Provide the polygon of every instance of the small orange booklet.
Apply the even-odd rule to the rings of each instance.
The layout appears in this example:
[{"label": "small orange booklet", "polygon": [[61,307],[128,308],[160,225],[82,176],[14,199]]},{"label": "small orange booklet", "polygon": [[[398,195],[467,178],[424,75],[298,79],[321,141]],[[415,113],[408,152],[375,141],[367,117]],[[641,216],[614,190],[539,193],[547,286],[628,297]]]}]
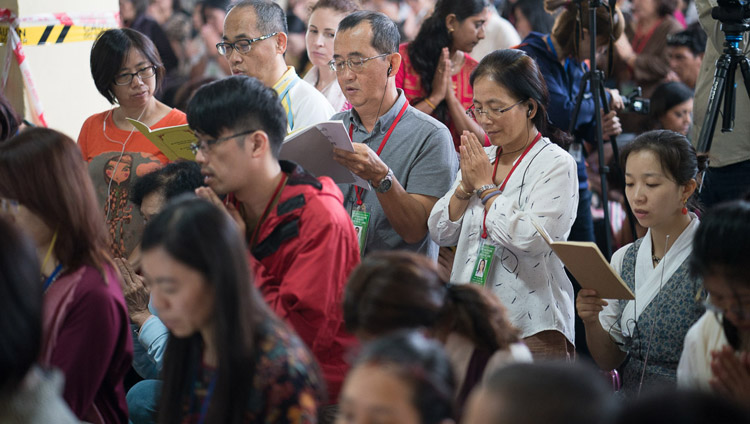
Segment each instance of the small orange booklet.
[{"label": "small orange booklet", "polygon": [[635,297],[633,293],[604,257],[596,244],[591,242],[553,241],[544,228],[532,219],[532,223],[539,233],[576,279],[582,288],[595,289],[600,297],[606,299],[616,299],[633,300]]}]

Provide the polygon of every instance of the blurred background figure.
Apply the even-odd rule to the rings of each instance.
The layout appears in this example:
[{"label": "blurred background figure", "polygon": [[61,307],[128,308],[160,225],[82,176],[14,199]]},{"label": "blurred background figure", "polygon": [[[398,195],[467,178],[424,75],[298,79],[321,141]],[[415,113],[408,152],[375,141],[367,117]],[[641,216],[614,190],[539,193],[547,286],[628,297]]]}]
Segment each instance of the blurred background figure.
[{"label": "blurred background figure", "polygon": [[512,23],[498,13],[498,9],[495,4],[490,3],[488,6],[487,20],[485,26],[485,38],[479,41],[479,42],[470,53],[475,60],[479,61],[488,54],[498,49],[503,49],[510,48],[519,44],[522,38],[514,27]]},{"label": "blurred background figure", "polygon": [[119,0],[120,12],[120,16],[122,27],[132,29],[141,32],[153,42],[157,49],[161,58],[168,77],[177,69],[179,62],[164,31],[159,23],[151,16],[147,14],[149,4],[149,0]]},{"label": "blurred background figure", "polygon": [[365,346],[348,374],[342,390],[339,415],[336,424],[362,424],[378,422],[389,422],[403,424],[455,424],[452,394],[454,390],[453,372],[448,359],[438,342],[424,338],[420,333],[404,330],[375,340]]},{"label": "blurred background figure", "polygon": [[460,144],[460,135],[465,131],[471,131],[484,142],[486,135],[479,125],[464,113],[472,105],[472,89],[468,79],[478,63],[469,54],[477,43],[484,38],[484,28],[487,18],[487,0],[467,0],[458,2],[451,0],[438,0],[433,13],[424,22],[414,41],[399,45],[402,62],[396,74],[396,87],[403,89],[408,101],[417,109],[434,117],[445,124],[451,132],[456,150]]},{"label": "blurred background figure", "polygon": [[669,35],[667,38],[667,55],[669,62],[670,69],[676,74],[681,82],[694,90],[696,85],[705,52],[707,39],[705,31],[696,23],[684,31]]},{"label": "blurred background figure", "polygon": [[132,364],[133,350],[128,315],[117,271],[107,250],[107,234],[103,215],[97,203],[92,183],[75,142],[63,134],[46,128],[32,128],[0,144],[0,197],[10,204],[10,218],[34,240],[42,274],[27,283],[42,284],[44,293],[42,350],[39,356],[41,365],[59,367],[65,376],[64,398],[79,419],[93,423],[122,423],[128,419],[122,380]]},{"label": "blurred background figure", "polygon": [[657,87],[651,99],[650,112],[652,119],[652,129],[664,129],[674,131],[684,136],[688,137],[692,127],[693,109],[693,91],[686,85],[680,82],[667,82]]},{"label": "blurred background figure", "polygon": [[525,39],[531,31],[546,34],[550,33],[555,20],[555,14],[547,12],[544,7],[545,0],[525,0],[518,1],[510,5],[510,13],[514,20],[514,25],[521,39]]},{"label": "blurred background figure", "polygon": [[586,366],[550,362],[539,364],[514,364],[495,372],[478,388],[471,395],[466,413],[462,422],[468,424],[571,424],[607,424],[616,410],[615,401],[601,374]]},{"label": "blurred background figure", "polygon": [[337,113],[351,108],[340,87],[336,76],[336,72],[330,68],[329,62],[333,60],[333,42],[340,21],[347,15],[360,9],[356,0],[320,0],[312,7],[305,39],[308,57],[313,66],[307,73],[303,79],[321,92],[331,104]]},{"label": "blurred background figure", "polygon": [[19,207],[7,199],[0,197],[0,282],[0,306],[3,312],[0,316],[0,338],[3,342],[0,346],[0,422],[7,424],[48,423],[73,424],[79,422],[62,399],[64,379],[59,370],[43,369],[37,365],[42,343],[42,285],[37,283],[39,278],[39,265],[33,243],[10,223],[4,215],[14,213],[9,209]]}]

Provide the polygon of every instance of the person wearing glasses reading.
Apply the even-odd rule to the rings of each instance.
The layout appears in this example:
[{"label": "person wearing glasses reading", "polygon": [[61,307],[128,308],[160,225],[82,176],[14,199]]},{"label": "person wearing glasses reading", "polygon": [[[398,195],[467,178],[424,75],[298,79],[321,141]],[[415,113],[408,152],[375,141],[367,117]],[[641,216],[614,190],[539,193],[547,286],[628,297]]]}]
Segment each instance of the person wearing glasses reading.
[{"label": "person wearing glasses reading", "polygon": [[287,134],[292,132],[329,119],[335,112],[325,96],[311,85],[300,78],[293,67],[287,66],[284,57],[287,46],[287,22],[285,13],[279,5],[269,0],[243,0],[233,6],[225,18],[223,41],[216,45],[218,52],[228,60],[233,75],[244,75],[258,79],[266,86],[274,89],[281,99],[287,122]]},{"label": "person wearing glasses reading", "polygon": [[[534,227],[532,220],[544,227],[554,240],[565,240],[575,219],[578,199],[578,184],[575,160],[555,143],[566,143],[569,137],[549,124],[546,108],[548,97],[546,85],[535,61],[520,50],[497,50],[484,58],[472,74],[473,106],[466,112],[479,123],[490,139],[492,146],[485,148],[472,132],[464,132],[460,149],[461,169],[450,191],[435,204],[429,219],[430,236],[441,246],[458,245],[450,280],[455,284],[474,283],[494,292],[507,308],[511,324],[521,331],[521,336],[535,359],[573,358],[573,289],[560,261]],[[479,275],[481,264],[486,264]]]},{"label": "person wearing glasses reading", "polygon": [[196,92],[187,109],[188,122],[197,135],[196,158],[207,186],[196,190],[197,194],[223,207],[218,195],[226,195],[226,209],[240,227],[245,235],[257,286],[273,311],[290,325],[308,346],[320,365],[329,393],[328,402],[334,405],[348,365],[344,357],[350,346],[356,344],[354,337],[345,331],[341,301],[349,273],[359,264],[359,253],[354,228],[342,206],[342,194],[329,177],[316,178],[294,163],[277,159],[286,130],[286,115],[276,92],[255,79],[243,76],[232,76],[204,86]]},{"label": "person wearing glasses reading", "polygon": [[354,153],[334,148],[334,159],[373,185],[373,190],[363,190],[352,185],[340,185],[345,197],[344,205],[352,217],[354,224],[362,227],[361,248],[363,255],[379,250],[407,250],[424,254],[436,260],[439,248],[428,238],[427,219],[434,203],[449,189],[457,169],[456,155],[449,130],[443,124],[426,114],[410,106],[403,91],[396,88],[395,75],[402,59],[398,52],[399,34],[396,26],[385,14],[368,11],[358,11],[341,20],[334,42],[334,58],[330,65],[336,71],[339,84],[354,109],[334,115],[332,119],[341,119],[348,130],[354,144]]},{"label": "person wearing glasses reading", "polygon": [[115,107],[107,111],[92,115],[84,122],[78,137],[78,144],[85,160],[89,162],[89,170],[99,201],[103,204],[111,238],[110,251],[114,258],[128,257],[138,243],[143,226],[143,220],[129,198],[130,191],[137,178],[168,163],[167,157],[152,143],[128,122],[128,117],[137,120],[152,128],[159,128],[181,125],[187,122],[184,112],[170,108],[154,97],[155,92],[160,88],[165,71],[155,46],[147,37],[137,31],[125,28],[108,30],[102,33],[93,44],[91,52],[91,73],[98,91]]}]

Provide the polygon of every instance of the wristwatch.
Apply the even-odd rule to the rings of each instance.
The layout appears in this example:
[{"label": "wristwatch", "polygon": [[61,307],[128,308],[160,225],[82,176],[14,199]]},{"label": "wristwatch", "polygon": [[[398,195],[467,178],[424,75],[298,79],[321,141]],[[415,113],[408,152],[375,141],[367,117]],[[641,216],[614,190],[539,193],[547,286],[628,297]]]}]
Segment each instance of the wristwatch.
[{"label": "wristwatch", "polygon": [[[389,167],[386,176],[379,182],[377,186],[373,186],[376,192],[381,193],[385,193],[391,189],[392,185],[392,181],[394,174],[392,170]],[[374,182],[370,181],[371,185]]]}]

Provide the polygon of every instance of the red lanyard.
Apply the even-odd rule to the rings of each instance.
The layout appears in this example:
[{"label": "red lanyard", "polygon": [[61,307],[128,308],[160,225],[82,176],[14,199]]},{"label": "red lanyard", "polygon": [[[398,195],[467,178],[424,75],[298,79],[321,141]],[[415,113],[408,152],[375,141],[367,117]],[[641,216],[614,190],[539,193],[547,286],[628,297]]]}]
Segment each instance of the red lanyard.
[{"label": "red lanyard", "polygon": [[251,249],[254,249],[256,244],[256,239],[258,236],[260,228],[268,216],[271,208],[274,203],[280,196],[282,190],[286,183],[288,179],[287,174],[282,172],[282,177],[266,207],[260,219],[256,225],[252,233],[250,240],[250,245]]},{"label": "red lanyard", "polygon": [[[524,151],[521,156],[517,159],[515,163],[509,172],[506,176],[502,183],[497,189],[502,193],[509,179],[517,167],[522,161],[525,156],[531,149],[540,139],[542,135],[539,132],[534,139]],[[502,147],[499,147],[496,156],[494,168],[492,178],[493,184],[495,179],[499,162],[499,158],[502,151]],[[483,223],[482,225],[483,229],[481,237],[485,239],[488,237],[486,226],[487,211],[485,208],[484,212]]]},{"label": "red lanyard", "polygon": [[632,41],[633,50],[638,54],[642,53],[651,37],[652,37],[656,29],[660,26],[664,19],[661,19],[658,23],[654,25],[652,29],[645,35],[643,35],[637,31]]},{"label": "red lanyard", "polygon": [[[376,153],[379,157],[393,131],[405,112],[409,105],[408,101],[405,101],[404,105],[386,133]],[[357,204],[358,206],[362,205],[362,201],[361,196],[364,190],[359,187],[355,187],[355,189],[357,200]],[[352,140],[354,125],[350,123],[349,131],[349,135]]]}]

